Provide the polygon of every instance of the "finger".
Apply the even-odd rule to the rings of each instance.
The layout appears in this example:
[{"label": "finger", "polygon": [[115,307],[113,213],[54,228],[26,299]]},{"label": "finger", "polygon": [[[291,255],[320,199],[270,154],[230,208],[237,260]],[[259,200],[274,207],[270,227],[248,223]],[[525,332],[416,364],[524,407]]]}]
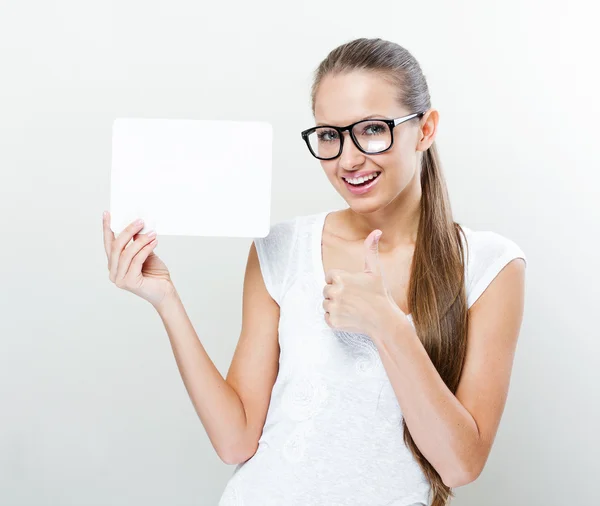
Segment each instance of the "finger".
[{"label": "finger", "polygon": [[132,280],[135,279],[141,275],[141,271],[144,263],[157,245],[158,238],[154,236],[145,246],[141,248],[139,252],[134,256],[129,269],[126,276],[131,277]]},{"label": "finger", "polygon": [[126,227],[116,238],[112,243],[110,258],[110,272],[109,277],[112,282],[115,282],[118,270],[119,261],[123,250],[133,236],[143,228],[143,221],[137,220]]},{"label": "finger", "polygon": [[126,246],[133,237],[143,229],[144,223],[143,219],[139,219],[132,222],[124,229],[121,232],[116,238],[116,242],[118,242],[122,249]]},{"label": "finger", "polygon": [[329,312],[326,312],[324,316],[326,322],[329,327],[333,329],[334,328],[332,323],[331,320],[331,316]]},{"label": "finger", "polygon": [[340,269],[330,269],[330,270],[326,272],[325,279],[327,284],[340,283],[342,280],[342,275],[343,271]]},{"label": "finger", "polygon": [[144,247],[155,238],[155,233],[153,231],[147,234],[136,234],[138,238],[126,247],[120,257],[116,274],[115,283],[122,283],[129,271],[132,260],[140,251]]},{"label": "finger", "polygon": [[369,235],[364,242],[365,250],[365,272],[369,272],[378,275],[380,274],[380,268],[378,248],[378,243],[382,233],[380,230],[374,230]]},{"label": "finger", "polygon": [[111,217],[109,212],[105,211],[103,214],[103,237],[105,250],[110,266],[110,256],[112,244],[115,238],[114,234],[110,226],[110,221]]},{"label": "finger", "polygon": [[339,284],[330,284],[332,285],[327,285],[324,287],[323,294],[324,299],[331,301],[333,301],[339,295],[340,291]]}]

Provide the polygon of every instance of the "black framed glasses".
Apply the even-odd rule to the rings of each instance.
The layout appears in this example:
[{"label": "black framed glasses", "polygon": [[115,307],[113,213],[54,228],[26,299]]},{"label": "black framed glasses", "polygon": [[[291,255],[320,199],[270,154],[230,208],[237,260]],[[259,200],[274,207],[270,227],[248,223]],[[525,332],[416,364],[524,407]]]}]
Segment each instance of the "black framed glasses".
[{"label": "black framed glasses", "polygon": [[344,132],[348,131],[353,142],[360,151],[366,154],[378,154],[389,150],[393,144],[393,130],[395,126],[417,117],[421,118],[426,111],[392,119],[365,119],[343,127],[323,125],[310,128],[301,132],[301,135],[313,156],[321,160],[331,160],[339,157],[343,150]]}]

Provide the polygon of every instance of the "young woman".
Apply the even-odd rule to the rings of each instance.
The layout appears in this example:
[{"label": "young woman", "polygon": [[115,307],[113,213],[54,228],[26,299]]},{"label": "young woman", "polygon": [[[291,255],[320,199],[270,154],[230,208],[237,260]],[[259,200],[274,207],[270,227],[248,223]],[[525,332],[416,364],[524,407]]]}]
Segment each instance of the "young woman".
[{"label": "young woman", "polygon": [[453,489],[477,479],[487,459],[505,406],[516,344],[523,315],[525,254],[514,242],[492,231],[476,231],[454,222],[435,142],[439,114],[431,106],[427,84],[417,61],[400,45],[379,39],[356,39],[333,50],[317,69],[311,96],[316,125],[302,132],[302,138],[349,207],[285,220],[272,226],[269,236],[255,239],[250,248],[243,289],[243,317],[241,333],[226,379],[216,370],[193,329],[164,264],[152,253],[157,238],[139,233],[143,224],[132,224],[115,239],[107,214],[103,222],[110,281],[151,301],[163,320],[187,391],[217,453],[225,463],[238,464],[220,500],[220,506],[311,506],[366,505],[373,506],[446,505]]}]

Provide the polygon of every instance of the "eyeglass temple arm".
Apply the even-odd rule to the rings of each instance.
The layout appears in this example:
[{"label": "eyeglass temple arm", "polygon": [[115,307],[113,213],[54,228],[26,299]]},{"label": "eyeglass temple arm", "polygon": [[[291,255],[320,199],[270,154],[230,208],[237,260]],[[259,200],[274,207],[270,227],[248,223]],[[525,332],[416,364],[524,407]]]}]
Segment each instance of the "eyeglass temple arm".
[{"label": "eyeglass temple arm", "polygon": [[403,118],[399,118],[395,120],[394,121],[394,125],[396,126],[399,124],[409,120],[415,117],[424,115],[425,113],[426,112],[421,112],[419,113],[415,113],[410,115]]}]

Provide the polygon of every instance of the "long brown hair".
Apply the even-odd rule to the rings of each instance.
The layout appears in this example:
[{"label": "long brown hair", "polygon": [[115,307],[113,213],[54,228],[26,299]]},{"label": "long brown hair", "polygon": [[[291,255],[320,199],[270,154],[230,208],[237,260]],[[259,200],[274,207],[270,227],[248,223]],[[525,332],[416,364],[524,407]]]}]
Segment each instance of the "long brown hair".
[{"label": "long brown hair", "polygon": [[[418,232],[412,261],[408,294],[408,305],[418,335],[432,362],[448,388],[455,394],[460,378],[466,353],[468,316],[464,274],[465,256],[460,235],[463,231],[458,223],[453,220],[450,203],[435,141],[422,155],[421,176],[422,192]],[[311,95],[313,114],[315,109],[315,98],[320,83],[325,76],[357,71],[373,71],[395,85],[398,92],[397,100],[412,113],[426,111],[431,107],[428,87],[418,62],[406,49],[395,43],[377,38],[373,39],[359,38],[333,49],[315,71]],[[445,506],[454,495],[435,469],[423,455],[415,443],[403,419],[404,441],[423,471],[431,486],[431,506]]]}]

